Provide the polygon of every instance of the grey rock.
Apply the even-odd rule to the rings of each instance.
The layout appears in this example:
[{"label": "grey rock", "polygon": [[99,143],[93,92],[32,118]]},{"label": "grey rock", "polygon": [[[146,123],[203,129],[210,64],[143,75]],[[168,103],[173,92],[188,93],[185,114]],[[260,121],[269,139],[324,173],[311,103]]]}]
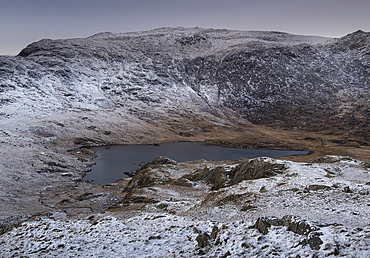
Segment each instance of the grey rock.
[{"label": "grey rock", "polygon": [[331,188],[330,186],[322,185],[309,185],[308,190],[310,191],[325,190],[330,190]]},{"label": "grey rock", "polygon": [[343,190],[343,192],[348,193],[352,193],[352,191],[349,186],[345,186]]},{"label": "grey rock", "polygon": [[[212,185],[212,190],[218,190],[218,189],[237,184],[244,180],[250,180],[274,176],[275,175],[283,172],[286,168],[284,164],[278,164],[270,161],[263,158],[257,158],[244,161],[230,171],[226,171],[223,166],[217,167],[213,169],[205,168],[198,171],[190,175],[186,176],[186,178],[192,181],[197,181],[202,180],[211,185]],[[262,188],[262,192],[264,191]]]},{"label": "grey rock", "polygon": [[266,221],[269,225],[276,226],[281,226],[285,223],[283,221],[275,217],[266,217]]},{"label": "grey rock", "polygon": [[267,234],[268,232],[268,227],[270,227],[270,225],[266,220],[266,218],[260,218],[262,217],[258,218],[254,226],[254,228],[256,228],[259,232],[263,234]]},{"label": "grey rock", "polygon": [[154,160],[147,163],[142,166],[134,172],[133,171],[133,176],[127,187],[126,186],[125,191],[131,191],[136,188],[142,188],[162,184],[171,182],[171,180],[168,174],[158,170],[161,166],[172,165],[178,164],[177,162],[166,157],[158,156]]},{"label": "grey rock", "polygon": [[161,236],[159,235],[153,236],[155,235],[151,236],[150,235],[149,240],[156,240],[161,239]]},{"label": "grey rock", "polygon": [[312,232],[314,233],[310,233],[307,240],[309,245],[310,245],[311,249],[315,250],[319,250],[321,245],[322,243],[323,245],[323,242],[319,236],[320,234],[317,232]]},{"label": "grey rock", "polygon": [[264,193],[268,191],[267,190],[265,186],[262,186],[259,191],[260,193]]},{"label": "grey rock", "polygon": [[144,170],[150,167],[154,167],[160,165],[176,165],[177,163],[177,162],[173,160],[166,157],[160,156],[158,158],[157,156],[154,160],[147,163],[140,168],[139,171],[142,170]]},{"label": "grey rock", "polygon": [[323,156],[325,157],[321,157],[313,161],[315,163],[333,163],[343,161],[354,161],[354,159],[348,156]]},{"label": "grey rock", "polygon": [[198,247],[200,248],[204,248],[208,246],[209,244],[209,242],[211,238],[205,231],[204,233],[200,233],[196,238],[197,244],[198,242]]},{"label": "grey rock", "polygon": [[231,255],[230,251],[228,251],[223,255],[219,257],[222,258],[227,258],[225,257],[231,256]]},{"label": "grey rock", "polygon": [[319,229],[317,227],[298,217],[292,215],[289,215],[285,216],[281,219],[274,217],[259,217],[255,223],[254,228],[258,229],[262,234],[267,234],[268,232],[268,228],[271,226],[287,226],[288,230],[300,235],[308,235],[312,232],[316,231]]},{"label": "grey rock", "polygon": [[218,234],[220,231],[220,229],[216,226],[214,226],[212,230],[211,235],[212,239],[216,240],[214,239],[216,239]]},{"label": "grey rock", "polygon": [[123,173],[129,177],[133,177],[135,175],[135,171],[126,171]]},{"label": "grey rock", "polygon": [[364,163],[363,161],[363,166],[366,168],[370,168],[370,159],[368,161],[367,159]]},{"label": "grey rock", "polygon": [[31,132],[38,136],[45,137],[54,137],[56,134],[54,128],[49,127],[49,128],[38,126],[30,128],[30,130]]},{"label": "grey rock", "polygon": [[288,226],[288,230],[300,235],[307,235],[314,231],[316,231],[319,229],[318,228],[310,224],[306,221],[301,219],[298,217],[291,215],[287,215],[289,216],[284,216],[282,219],[284,225]]}]

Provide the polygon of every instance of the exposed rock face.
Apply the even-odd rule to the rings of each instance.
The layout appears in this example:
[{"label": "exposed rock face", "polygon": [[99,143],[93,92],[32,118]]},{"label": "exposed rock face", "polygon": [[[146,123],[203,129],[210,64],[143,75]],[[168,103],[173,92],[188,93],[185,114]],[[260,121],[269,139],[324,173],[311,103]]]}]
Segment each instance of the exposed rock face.
[{"label": "exposed rock face", "polygon": [[170,181],[169,179],[168,172],[164,172],[160,170],[154,169],[158,166],[163,165],[174,165],[177,163],[172,160],[165,157],[157,157],[152,161],[144,165],[136,171],[132,179],[126,189],[127,192],[133,188],[139,188],[157,185],[158,184],[162,184]]},{"label": "exposed rock face", "polygon": [[212,185],[212,190],[217,190],[224,187],[235,185],[244,180],[250,180],[268,177],[281,173],[285,170],[284,164],[279,164],[275,163],[271,160],[264,158],[258,158],[245,161],[241,163],[233,169],[226,171],[224,167],[217,167],[213,169],[205,168],[195,172],[195,173],[186,176],[186,178],[192,181],[198,181],[202,180],[208,184]]},{"label": "exposed rock face", "polygon": [[245,32],[194,28],[190,29],[178,28],[164,28],[146,32],[117,34],[109,33],[102,33],[83,39],[53,40],[46,39],[31,44],[21,51],[17,57],[1,57],[0,77],[2,94],[1,105],[12,105],[19,100],[10,93],[17,91],[33,91],[36,98],[51,98],[58,101],[57,108],[63,109],[74,108],[96,109],[117,107],[135,101],[163,106],[178,99],[213,109],[231,108],[253,123],[268,123],[282,121],[292,126],[308,126],[312,123],[329,124],[338,123],[337,119],[342,118],[342,124],[368,127],[370,115],[369,105],[370,67],[370,34],[359,30],[340,39],[330,40],[325,38],[297,36],[276,32]]}]

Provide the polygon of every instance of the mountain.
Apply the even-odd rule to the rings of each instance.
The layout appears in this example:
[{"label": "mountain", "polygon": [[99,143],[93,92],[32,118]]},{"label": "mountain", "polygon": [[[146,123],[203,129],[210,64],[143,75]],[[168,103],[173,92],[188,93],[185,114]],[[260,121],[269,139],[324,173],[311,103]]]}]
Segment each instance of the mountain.
[{"label": "mountain", "polygon": [[[63,228],[64,235],[71,234],[73,225],[79,228],[88,225],[88,233],[110,231],[109,221],[116,221],[105,214],[123,219],[113,225],[124,226],[126,222],[138,230],[131,238],[140,244],[130,247],[142,249],[142,254],[156,247],[142,248],[144,242],[162,240],[156,232],[144,234],[147,239],[137,239],[145,228],[157,227],[156,218],[168,218],[168,227],[172,229],[179,226],[176,221],[185,221],[180,235],[187,243],[173,248],[174,254],[181,255],[179,248],[191,248],[191,254],[242,255],[251,251],[256,255],[271,255],[311,257],[313,250],[321,249],[316,255],[359,254],[368,255],[369,210],[367,200],[369,192],[370,120],[370,32],[357,31],[338,39],[295,35],[278,32],[238,31],[179,27],[127,33],[100,33],[87,38],[50,40],[44,39],[29,45],[16,56],[0,56],[0,239],[1,249],[8,250],[6,255],[20,255],[18,245],[32,231],[31,244],[39,241],[33,229],[41,228],[60,239],[55,229]],[[102,186],[93,185],[81,180],[94,163],[95,151],[86,147],[116,144],[153,144],[173,141],[200,141],[221,145],[249,148],[299,149],[313,151],[311,155],[287,158],[283,161],[264,159],[213,162],[200,160],[188,163],[157,164],[138,171],[133,177]],[[61,248],[68,246],[71,256],[81,245],[57,243],[52,238],[48,251],[51,256],[60,255]],[[263,178],[243,179],[246,173],[259,173],[276,166],[282,169]],[[47,248],[24,247],[30,252],[41,254]],[[213,189],[214,180],[227,183],[225,187]],[[80,241],[99,240],[102,244],[106,238],[101,235]],[[144,221],[147,216],[150,223],[142,226],[134,221]],[[232,234],[231,248],[225,239]],[[173,239],[173,231],[162,239]],[[255,240],[244,240],[244,233]],[[265,249],[272,240],[274,247]],[[353,221],[361,221],[357,229]],[[298,224],[309,230],[304,233]],[[77,218],[71,222],[62,218]],[[85,215],[88,220],[77,220]],[[17,228],[12,226],[27,221]],[[288,246],[289,238],[295,245]],[[191,229],[195,224],[201,230]],[[329,154],[337,157],[320,157]],[[244,222],[244,217],[254,221]],[[217,238],[219,228],[222,236]],[[275,214],[278,218],[267,217]]]},{"label": "mountain", "polygon": [[[358,31],[339,39],[330,39],[306,36],[298,36],[277,32],[247,32],[207,29],[164,28],[146,32],[116,34],[112,33],[101,33],[85,39],[51,40],[46,39],[31,44],[21,51],[17,57],[1,57],[1,89],[3,95],[12,95],[13,91],[33,92],[40,102],[46,98],[55,100],[58,109],[79,108],[93,109],[110,108],[124,105],[128,102],[141,102],[165,106],[167,102],[175,103],[174,99],[191,104],[207,106],[222,113],[223,108],[231,109],[250,122],[258,124],[274,123],[281,121],[291,127],[308,127],[312,124],[337,124],[339,118],[341,124],[368,127],[369,115],[369,33]],[[2,105],[13,104],[18,101],[9,96],[2,99]]]}]

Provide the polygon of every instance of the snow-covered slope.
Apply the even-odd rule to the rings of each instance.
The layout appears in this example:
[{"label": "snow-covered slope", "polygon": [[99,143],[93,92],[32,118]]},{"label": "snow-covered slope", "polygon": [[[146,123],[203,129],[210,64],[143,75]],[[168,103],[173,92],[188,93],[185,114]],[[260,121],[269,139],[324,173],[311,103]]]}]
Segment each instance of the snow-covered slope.
[{"label": "snow-covered slope", "polygon": [[[363,121],[368,118],[368,108],[369,68],[369,34],[359,31],[337,40],[310,36],[298,36],[277,32],[247,32],[192,28],[163,28],[147,32],[127,33],[122,34],[102,33],[84,39],[50,40],[46,39],[31,44],[20,52],[17,57],[1,57],[2,105],[14,105],[21,92],[32,93],[33,98],[45,108],[50,104],[55,109],[64,109],[73,108],[90,110],[120,106],[131,101],[158,103],[164,105],[171,103],[180,98],[182,103],[193,102],[192,95],[213,108],[228,107],[238,111],[249,120],[258,123],[279,120],[290,121],[299,119],[303,112],[310,114],[315,111],[319,119],[340,113],[339,107],[343,101],[354,105],[353,110],[346,110],[345,114]],[[45,111],[39,110],[37,116],[46,115]],[[32,106],[32,102],[26,105]]]},{"label": "snow-covered slope", "polygon": [[[322,238],[319,250],[312,249],[306,237],[295,233],[282,226],[272,226],[267,235],[261,234],[257,229],[253,228],[253,223],[248,221],[224,222],[214,222],[191,219],[169,214],[144,214],[125,220],[120,220],[109,216],[95,220],[74,220],[64,221],[44,218],[37,221],[25,223],[0,238],[2,242],[0,243],[5,257],[19,256],[36,257],[174,257],[310,257],[368,257],[369,234],[370,230],[368,226],[364,228],[348,229],[340,225],[325,225],[316,233]],[[310,243],[314,246],[314,240],[319,241],[317,237],[311,237]]]}]

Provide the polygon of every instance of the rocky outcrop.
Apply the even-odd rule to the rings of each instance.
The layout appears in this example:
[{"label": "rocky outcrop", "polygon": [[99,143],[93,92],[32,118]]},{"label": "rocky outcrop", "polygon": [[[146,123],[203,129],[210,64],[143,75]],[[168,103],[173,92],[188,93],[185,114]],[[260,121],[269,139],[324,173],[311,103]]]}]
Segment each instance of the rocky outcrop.
[{"label": "rocky outcrop", "polygon": [[230,179],[229,185],[233,185],[238,183],[244,180],[249,180],[270,177],[283,172],[286,168],[285,164],[280,164],[268,159],[262,158],[257,158],[241,163],[237,167],[230,171],[230,175],[231,181]]},{"label": "rocky outcrop", "polygon": [[134,188],[140,188],[152,186],[169,182],[170,178],[168,173],[162,169],[155,169],[161,167],[161,165],[174,165],[177,163],[172,160],[165,157],[157,157],[152,161],[147,163],[134,172],[135,173],[125,191],[130,191]]},{"label": "rocky outcrop", "polygon": [[274,217],[262,217],[258,218],[254,225],[257,230],[263,234],[268,234],[268,228],[272,226],[286,226],[288,230],[300,235],[307,236],[307,238],[300,243],[304,245],[308,243],[313,250],[319,250],[321,245],[323,242],[320,237],[320,232],[318,232],[319,228],[295,216],[289,215],[285,216],[281,219]]},{"label": "rocky outcrop", "polygon": [[212,186],[211,190],[218,190],[218,189],[237,184],[244,180],[250,180],[262,178],[270,177],[283,172],[286,168],[284,164],[279,164],[268,159],[264,158],[257,158],[255,159],[247,160],[241,163],[233,169],[228,171],[223,167],[217,167],[213,169],[205,168],[198,171],[190,175],[185,176],[185,178],[194,181],[203,181]]},{"label": "rocky outcrop", "polygon": [[368,161],[367,159],[364,163],[363,161],[363,166],[366,168],[370,168],[370,159]]},{"label": "rocky outcrop", "polygon": [[313,161],[315,163],[334,163],[342,161],[354,161],[354,159],[350,157],[346,156],[323,156],[325,157],[321,157]]},{"label": "rocky outcrop", "polygon": [[268,233],[268,228],[272,226],[287,226],[287,229],[297,234],[302,235],[308,235],[312,232],[318,230],[317,226],[311,225],[305,221],[295,216],[291,215],[286,215],[288,216],[284,216],[281,220],[275,217],[262,217],[258,218],[254,226],[257,230],[258,229],[261,233],[266,234]]}]

